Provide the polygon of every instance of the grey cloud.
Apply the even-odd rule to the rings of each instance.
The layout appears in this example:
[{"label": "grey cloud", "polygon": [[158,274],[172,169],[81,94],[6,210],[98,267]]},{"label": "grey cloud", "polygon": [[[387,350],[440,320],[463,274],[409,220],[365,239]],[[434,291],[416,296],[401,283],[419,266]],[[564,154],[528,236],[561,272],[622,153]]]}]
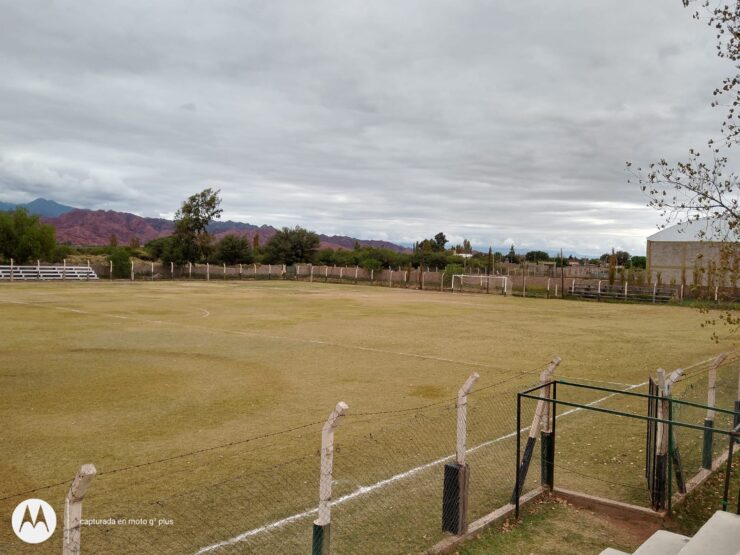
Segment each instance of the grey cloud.
[{"label": "grey cloud", "polygon": [[87,207],[101,206],[152,215],[174,212],[181,199],[207,185],[223,189],[225,216],[276,225],[306,225],[321,231],[410,242],[444,229],[451,238],[468,237],[476,244],[560,247],[599,253],[613,246],[640,252],[659,215],[647,209],[637,188],[626,183],[625,159],[642,164],[659,157],[680,158],[689,146],[701,146],[717,130],[723,114],[709,107],[712,90],[732,68],[715,57],[711,30],[694,21],[678,0],[610,3],[565,2],[550,4],[529,0],[513,3],[428,1],[392,2],[331,1],[107,2],[64,4],[46,1],[10,2],[3,2],[0,38],[0,200],[28,200],[38,194]]}]

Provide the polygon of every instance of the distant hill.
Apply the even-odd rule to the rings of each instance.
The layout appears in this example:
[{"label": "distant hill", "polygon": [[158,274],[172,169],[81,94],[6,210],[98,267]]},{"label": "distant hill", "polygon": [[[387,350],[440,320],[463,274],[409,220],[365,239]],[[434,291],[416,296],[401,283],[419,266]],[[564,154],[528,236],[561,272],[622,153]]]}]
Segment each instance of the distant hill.
[{"label": "distant hill", "polygon": [[[72,209],[56,216],[43,218],[44,222],[54,226],[59,242],[74,245],[108,245],[111,236],[115,235],[119,244],[129,244],[135,237],[142,244],[157,238],[172,234],[174,225],[172,221],[160,218],[145,218],[129,213],[113,211],[77,209]],[[216,221],[209,226],[209,231],[217,240],[226,235],[232,234],[247,237],[251,242],[257,233],[260,237],[260,243],[264,245],[278,230],[271,226],[259,226],[247,223],[228,221]],[[407,248],[386,241],[368,240],[360,240],[346,236],[329,236],[320,234],[321,248],[344,249],[352,249],[357,241],[362,246],[386,248],[399,252],[406,252]]]},{"label": "distant hill", "polygon": [[54,201],[40,198],[28,203],[16,204],[0,202],[0,211],[8,211],[13,210],[18,207],[22,207],[27,209],[29,213],[50,218],[57,217],[76,209],[73,207],[61,204]]}]

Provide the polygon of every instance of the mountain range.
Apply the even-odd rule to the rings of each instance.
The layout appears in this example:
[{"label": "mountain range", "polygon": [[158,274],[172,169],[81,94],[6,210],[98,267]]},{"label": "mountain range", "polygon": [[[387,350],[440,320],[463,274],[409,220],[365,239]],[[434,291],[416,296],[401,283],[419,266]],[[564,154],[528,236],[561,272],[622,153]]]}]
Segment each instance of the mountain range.
[{"label": "mountain range", "polygon": [[[53,226],[56,231],[57,240],[61,243],[81,246],[108,245],[114,234],[119,244],[128,244],[135,238],[142,244],[157,238],[171,235],[175,222],[162,218],[148,218],[125,212],[81,209],[61,204],[51,200],[40,198],[28,203],[18,204],[0,202],[0,211],[14,210],[17,206],[25,208],[31,213],[41,216],[42,221]],[[210,224],[209,231],[216,239],[231,234],[247,237],[250,241],[259,233],[261,245],[265,243],[279,230],[275,227],[230,221],[215,221]],[[398,252],[406,252],[408,248],[390,242],[378,240],[362,240],[347,236],[343,236],[319,234],[321,248],[344,249],[352,249],[357,241],[361,246],[391,249]]]}]

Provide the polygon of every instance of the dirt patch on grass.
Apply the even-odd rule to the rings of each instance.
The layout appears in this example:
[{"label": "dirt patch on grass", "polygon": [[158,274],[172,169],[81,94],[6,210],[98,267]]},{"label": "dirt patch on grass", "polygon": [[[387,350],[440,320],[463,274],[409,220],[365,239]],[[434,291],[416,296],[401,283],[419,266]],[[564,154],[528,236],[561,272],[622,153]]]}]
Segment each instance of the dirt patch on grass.
[{"label": "dirt patch on grass", "polygon": [[524,510],[522,519],[516,524],[508,520],[501,525],[490,529],[482,533],[479,538],[467,543],[457,552],[461,555],[506,554],[546,554],[598,553],[606,547],[610,547],[631,552],[659,528],[659,524],[641,519],[626,519],[595,513],[589,510],[578,508],[564,501],[555,499],[547,499],[536,503]]}]

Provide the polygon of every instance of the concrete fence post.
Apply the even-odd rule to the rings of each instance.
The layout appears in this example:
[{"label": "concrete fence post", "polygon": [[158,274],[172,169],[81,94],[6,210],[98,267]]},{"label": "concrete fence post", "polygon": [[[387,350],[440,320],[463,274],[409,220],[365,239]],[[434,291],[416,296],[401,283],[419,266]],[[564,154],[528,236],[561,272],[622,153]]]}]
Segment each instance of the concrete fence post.
[{"label": "concrete fence post", "polygon": [[657,283],[657,282],[653,284],[653,291],[652,298],[652,302],[654,305],[656,301]]},{"label": "concrete fence post", "polygon": [[340,418],[349,407],[345,402],[338,402],[322,428],[321,467],[320,472],[319,495],[318,517],[313,524],[312,555],[329,555],[330,549],[331,498],[332,494],[334,439],[334,431]]},{"label": "concrete fence post", "polygon": [[371,284],[373,284],[374,278],[374,271],[375,270],[371,269],[370,274],[370,278]]},{"label": "concrete fence post", "polygon": [[624,296],[625,302],[628,298],[628,285],[627,281],[625,281],[624,286]]},{"label": "concrete fence post", "polygon": [[340,273],[339,277],[340,281],[341,282],[343,278],[343,273],[344,267],[340,267]]},{"label": "concrete fence post", "polygon": [[135,277],[134,262],[135,261],[131,260],[130,277],[131,281],[134,281]]},{"label": "concrete fence post", "polygon": [[111,260],[109,263],[109,278],[112,282],[113,278],[113,263]]},{"label": "concrete fence post", "polygon": [[84,464],[79,470],[74,479],[66,497],[65,502],[63,529],[63,555],[80,555],[80,549],[82,503],[87,490],[96,474],[96,467],[92,464]]},{"label": "concrete fence post", "polygon": [[243,278],[243,268],[242,264],[239,264],[239,279],[242,280]]},{"label": "concrete fence post", "polygon": [[226,278],[226,265],[227,264],[223,263],[223,275],[224,281]]},{"label": "concrete fence post", "polygon": [[527,276],[524,276],[523,281],[523,297],[526,297],[526,284]]},{"label": "concrete fence post", "polygon": [[206,270],[206,275],[207,281],[210,281],[210,263],[207,262],[206,266],[207,266]]},{"label": "concrete fence post", "polygon": [[88,271],[86,274],[86,281],[89,281],[90,277],[91,269],[90,260],[87,260],[87,267]]},{"label": "concrete fence post", "polygon": [[171,279],[174,280],[174,263],[175,262],[171,261],[170,266],[171,275]]},{"label": "concrete fence post", "polygon": [[[40,281],[41,279],[40,264],[40,260],[37,259],[37,263],[36,267],[37,273],[37,277]],[[88,264],[89,266],[89,261]]]},{"label": "concrete fence post", "polygon": [[550,298],[550,294],[551,278],[548,278],[547,283],[547,296],[548,300]]},{"label": "concrete fence post", "polygon": [[188,275],[189,279],[192,279],[192,262],[189,262],[189,273]]},{"label": "concrete fence post", "polygon": [[271,277],[272,269],[271,271],[272,266],[270,263],[268,266],[268,280],[272,279],[271,278]]},{"label": "concrete fence post", "polygon": [[311,282],[313,282],[314,270],[313,264],[312,266],[311,264],[309,280]]},{"label": "concrete fence post", "polygon": [[[529,433],[523,456],[521,460],[515,487],[511,497],[511,503],[516,504],[524,484],[525,484],[529,466],[533,455],[537,437],[540,432],[546,407],[548,408],[547,414],[549,420],[549,403],[544,400],[547,394],[545,388],[541,388],[533,419],[529,429]],[[554,372],[561,361],[560,357],[555,357],[540,375],[540,383],[543,385],[550,381]],[[553,471],[554,457],[554,450],[549,446],[542,445],[542,457],[547,456],[548,460],[544,461],[544,465],[551,472]],[[552,474],[548,480],[552,482]],[[517,429],[517,433],[521,432]]]},{"label": "concrete fence post", "polygon": [[63,259],[63,276],[62,278],[64,282],[66,279],[66,259],[67,258]]},{"label": "concrete fence post", "polygon": [[358,280],[358,276],[359,266],[356,266],[355,271],[354,279],[354,283],[357,284]]},{"label": "concrete fence post", "polygon": [[446,463],[444,470],[442,516],[442,525],[443,531],[459,535],[464,534],[467,530],[467,516],[469,471],[465,461],[466,451],[467,423],[467,397],[475,383],[480,377],[478,373],[472,373],[458,392],[457,401],[456,459],[454,463]]},{"label": "concrete fence post", "polygon": [[154,262],[151,262],[151,279],[154,280]]},{"label": "concrete fence post", "polygon": [[13,282],[14,278],[14,261],[12,257],[10,260],[10,281]]},{"label": "concrete fence post", "polygon": [[389,287],[392,287],[392,280],[393,270],[391,269],[389,269]]},{"label": "concrete fence post", "polygon": [[708,405],[707,414],[704,423],[703,450],[702,451],[702,468],[711,470],[712,466],[713,452],[713,431],[716,412],[714,409],[716,401],[716,379],[717,369],[727,357],[726,353],[721,353],[713,362],[708,372],[707,407]]},{"label": "concrete fence post", "polygon": [[[667,425],[663,422],[658,422],[656,432],[656,467],[655,471],[658,477],[656,481],[658,490],[654,493],[657,499],[657,507],[664,508],[667,494],[666,489],[667,467],[668,437]],[[664,400],[667,396],[665,369],[659,368],[656,373],[657,374],[658,394],[661,398],[658,402],[658,418],[662,420],[667,419],[668,415],[667,402]]]}]

